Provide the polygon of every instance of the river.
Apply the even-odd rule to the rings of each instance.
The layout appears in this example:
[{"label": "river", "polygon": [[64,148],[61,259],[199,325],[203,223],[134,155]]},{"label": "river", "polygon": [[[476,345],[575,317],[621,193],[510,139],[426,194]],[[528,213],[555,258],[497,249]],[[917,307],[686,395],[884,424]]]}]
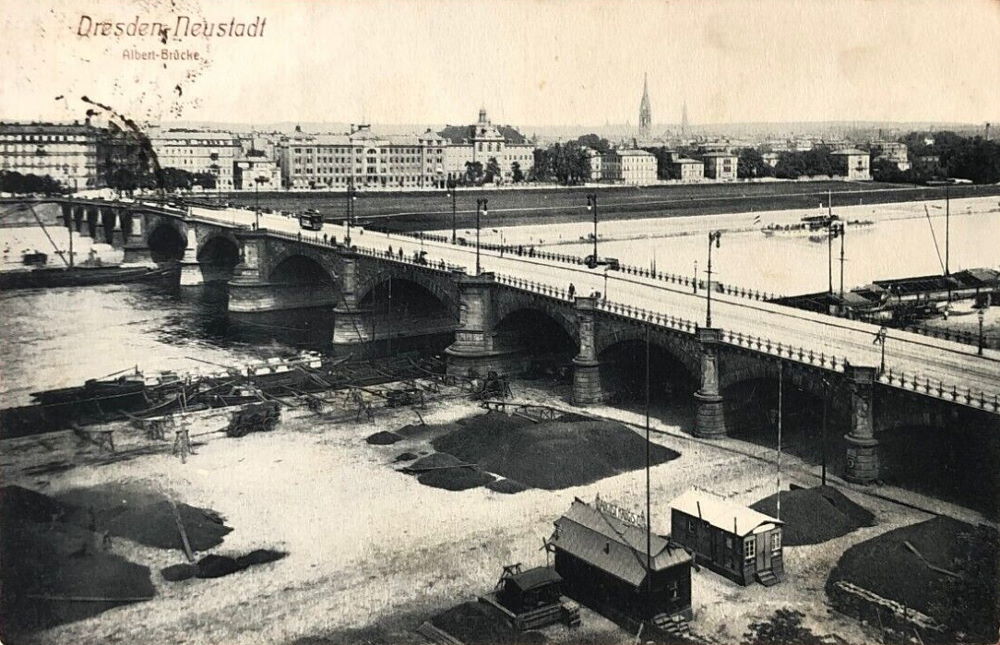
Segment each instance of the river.
[{"label": "river", "polygon": [[[28,403],[31,391],[67,386],[136,366],[143,370],[208,371],[255,358],[288,354],[300,348],[326,348],[329,343],[331,319],[321,311],[234,323],[227,315],[224,288],[206,287],[165,290],[160,285],[111,285],[98,287],[0,292],[0,366],[0,408]],[[753,229],[757,215],[763,224],[797,221],[803,212],[774,212],[601,223],[600,254],[645,267],[655,261],[658,270],[692,274],[696,260],[702,273],[707,250],[704,232],[715,227],[726,229],[719,249],[713,249],[713,273],[719,281],[785,294],[824,290],[827,285],[827,244],[810,242],[807,237],[766,237]],[[845,219],[873,218],[877,225],[848,232],[845,245],[845,287],[849,288],[877,278],[939,273],[941,269],[922,204],[897,204],[836,209]],[[1000,260],[1000,214],[995,197],[988,200],[952,200],[950,226],[950,270],[976,266],[997,267]],[[542,246],[567,253],[586,254],[593,247],[578,240],[592,229],[576,224],[502,229],[494,219],[487,224],[485,239]],[[943,205],[933,202],[928,207],[942,255],[944,242]],[[0,235],[8,242],[42,245],[43,241],[22,239],[14,229],[1,229]],[[834,244],[834,284],[839,283],[839,241]]]}]

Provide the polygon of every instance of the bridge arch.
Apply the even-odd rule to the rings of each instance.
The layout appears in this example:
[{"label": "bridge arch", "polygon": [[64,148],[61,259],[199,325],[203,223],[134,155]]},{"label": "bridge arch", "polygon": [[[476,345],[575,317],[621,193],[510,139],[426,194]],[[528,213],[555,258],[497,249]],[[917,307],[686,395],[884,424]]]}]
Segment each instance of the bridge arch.
[{"label": "bridge arch", "polygon": [[[652,333],[648,339],[650,403],[658,409],[658,416],[678,414],[678,419],[688,417],[693,411],[693,395],[699,384],[699,357],[688,344],[668,334]],[[629,325],[609,333],[598,334],[595,345],[600,366],[602,388],[611,402],[634,403],[645,400],[647,341],[646,330],[639,325]]]},{"label": "bridge arch", "polygon": [[498,315],[495,327],[495,343],[498,347],[522,350],[525,359],[524,364],[529,372],[561,366],[568,366],[579,350],[579,342],[576,328],[566,317],[547,309],[524,303],[525,305],[508,307]]},{"label": "bridge arch", "polygon": [[217,266],[234,266],[240,262],[240,246],[233,236],[220,234],[211,236],[199,241],[197,252],[197,259],[199,263]]},{"label": "bridge arch", "polygon": [[147,236],[147,243],[152,259],[156,261],[179,260],[183,258],[187,244],[186,235],[175,225],[162,221],[158,221],[150,229]]},{"label": "bridge arch", "polygon": [[288,254],[275,263],[268,276],[268,282],[278,285],[306,285],[320,287],[335,287],[335,278],[323,263],[307,254]]},{"label": "bridge arch", "polygon": [[359,301],[373,300],[381,297],[383,291],[387,292],[390,280],[392,283],[393,295],[395,299],[397,291],[397,285],[403,289],[398,293],[402,294],[407,290],[417,290],[417,293],[424,292],[434,297],[443,309],[457,319],[458,311],[455,293],[447,279],[436,279],[421,271],[401,271],[390,269],[384,269],[375,273],[366,275],[359,281],[357,290]]}]

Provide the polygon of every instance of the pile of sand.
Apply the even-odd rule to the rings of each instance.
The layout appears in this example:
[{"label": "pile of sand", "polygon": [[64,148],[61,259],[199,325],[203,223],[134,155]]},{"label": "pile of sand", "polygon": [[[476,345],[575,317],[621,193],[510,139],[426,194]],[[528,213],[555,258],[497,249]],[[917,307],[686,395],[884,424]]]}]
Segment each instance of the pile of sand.
[{"label": "pile of sand", "polygon": [[[879,536],[853,546],[844,553],[828,577],[826,589],[831,598],[836,597],[831,592],[836,581],[844,580],[934,617],[935,611],[936,589],[940,589],[950,576],[929,567],[924,561],[944,570],[954,571],[956,559],[962,556],[960,534],[977,535],[977,527],[940,515],[924,522],[889,531]],[[923,560],[906,547],[905,542],[909,542],[923,556]],[[987,605],[997,606],[997,597],[985,600]],[[991,560],[996,561],[1000,554],[994,552]],[[983,569],[978,575],[987,575],[992,573]]]},{"label": "pile of sand", "polygon": [[168,566],[161,570],[162,577],[169,581],[182,581],[193,577],[202,578],[214,578],[221,577],[244,570],[252,566],[273,562],[283,558],[288,554],[284,552],[265,549],[258,549],[241,556],[235,557],[212,554],[203,557],[195,564],[181,564]]},{"label": "pile of sand", "polygon": [[183,549],[174,509],[175,505],[185,529],[191,548],[196,551],[206,550],[222,543],[224,536],[232,531],[217,512],[177,502],[173,503],[162,493],[152,492],[133,484],[106,484],[98,486],[70,490],[58,496],[59,503],[76,508],[71,521],[89,530],[106,531],[111,535],[125,538],[152,547],[170,549]]},{"label": "pile of sand", "polygon": [[469,464],[448,453],[436,452],[416,460],[403,470],[415,474],[420,483],[429,486],[454,491],[468,490],[492,482],[495,478],[490,474],[483,472],[474,465]]},{"label": "pile of sand", "polygon": [[433,625],[468,645],[509,645],[517,642],[517,634],[505,617],[498,609],[484,603],[474,602],[465,602],[435,616],[430,621]]},{"label": "pile of sand", "polygon": [[128,561],[107,550],[101,535],[68,521],[78,511],[42,494],[14,486],[0,488],[3,528],[0,532],[0,578],[3,582],[3,592],[0,596],[0,641],[12,642],[25,633],[92,616],[117,606],[150,599],[155,595],[148,568]]},{"label": "pile of sand", "polygon": [[[476,464],[483,470],[499,474],[527,486],[551,490],[587,484],[610,476],[645,467],[646,440],[620,423],[590,420],[568,415],[552,421],[538,423],[519,417],[492,412],[463,420],[457,429],[435,439],[432,444],[437,450],[453,455],[463,461]],[[654,444],[650,447],[651,463],[657,465],[677,458],[679,453]]]},{"label": "pile of sand", "polygon": [[[821,543],[847,534],[861,527],[876,525],[874,515],[848,498],[836,489],[828,486],[820,486],[813,488],[797,488],[781,492],[781,520],[785,522],[782,534],[782,543],[787,546],[794,546]],[[750,508],[775,517],[777,510],[777,495],[772,495],[752,504]]]},{"label": "pile of sand", "polygon": [[385,431],[380,431],[371,435],[366,438],[366,442],[371,445],[391,445],[403,439],[403,437],[396,433]]},{"label": "pile of sand", "polygon": [[501,478],[487,484],[485,487],[493,491],[505,494],[515,494],[529,489],[531,488],[517,481],[507,478]]}]

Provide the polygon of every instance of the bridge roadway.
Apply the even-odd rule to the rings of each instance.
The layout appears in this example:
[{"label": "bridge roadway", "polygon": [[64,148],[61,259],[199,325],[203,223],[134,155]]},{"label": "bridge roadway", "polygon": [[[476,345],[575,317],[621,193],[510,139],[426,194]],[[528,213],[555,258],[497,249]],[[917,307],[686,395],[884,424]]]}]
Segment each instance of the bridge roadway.
[{"label": "bridge roadway", "polygon": [[[875,341],[878,326],[713,292],[712,297],[712,325],[734,334],[752,335],[790,346],[846,360],[855,365],[880,366],[882,349]],[[599,292],[609,301],[677,317],[704,325],[706,308],[706,292],[701,290],[696,294],[681,287],[613,271],[591,270],[585,267],[482,250],[480,254],[481,270],[566,290],[572,282],[577,296]],[[886,374],[879,379],[887,383],[888,374],[905,375],[906,381],[950,391],[956,387],[959,393],[995,402],[1000,390],[1000,351],[987,349],[978,357],[975,347],[897,330],[888,330],[885,351]],[[352,242],[357,246],[382,251],[401,248],[408,257],[422,250],[426,251],[428,261],[435,263],[440,260],[467,268],[471,275],[475,270],[475,248],[368,231],[352,226]],[[217,210],[192,208],[191,216],[225,225],[249,226],[256,220],[253,212],[240,209]],[[300,229],[297,219],[274,214],[260,214],[259,227],[307,238],[316,234]],[[327,223],[322,233],[344,239],[346,226]]]}]

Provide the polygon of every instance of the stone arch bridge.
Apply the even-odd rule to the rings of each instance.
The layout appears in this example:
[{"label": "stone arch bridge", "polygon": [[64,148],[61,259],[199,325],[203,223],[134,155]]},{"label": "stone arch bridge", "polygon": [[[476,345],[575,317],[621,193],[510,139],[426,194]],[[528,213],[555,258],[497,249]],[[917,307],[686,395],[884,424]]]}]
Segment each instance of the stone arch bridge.
[{"label": "stone arch bridge", "polygon": [[[969,423],[1000,432],[1000,403],[995,395],[885,371],[871,365],[855,365],[840,357],[731,330],[708,327],[672,315],[609,302],[596,296],[579,297],[546,284],[490,273],[469,276],[463,267],[426,259],[415,251],[385,248],[377,233],[368,233],[362,244],[345,245],[333,236],[261,229],[227,220],[226,212],[216,214],[152,203],[59,199],[63,225],[124,247],[127,261],[170,258],[181,262],[181,285],[222,278],[228,283],[230,312],[243,315],[310,307],[330,307],[334,318],[333,345],[365,343],[392,335],[453,332],[455,338],[446,351],[449,373],[461,375],[497,370],[513,374],[526,368],[534,356],[549,351],[561,353],[573,367],[573,403],[583,405],[604,401],[609,391],[601,373],[609,369],[608,353],[629,343],[649,343],[668,368],[692,380],[696,413],[693,433],[704,438],[717,438],[730,432],[728,392],[746,382],[785,378],[848,419],[846,477],[857,482],[873,482],[879,475],[878,433],[899,425],[946,426]],[[394,303],[416,310],[411,322],[391,309]],[[387,317],[389,325],[374,325],[379,316]],[[387,332],[395,319],[399,326]]]}]

